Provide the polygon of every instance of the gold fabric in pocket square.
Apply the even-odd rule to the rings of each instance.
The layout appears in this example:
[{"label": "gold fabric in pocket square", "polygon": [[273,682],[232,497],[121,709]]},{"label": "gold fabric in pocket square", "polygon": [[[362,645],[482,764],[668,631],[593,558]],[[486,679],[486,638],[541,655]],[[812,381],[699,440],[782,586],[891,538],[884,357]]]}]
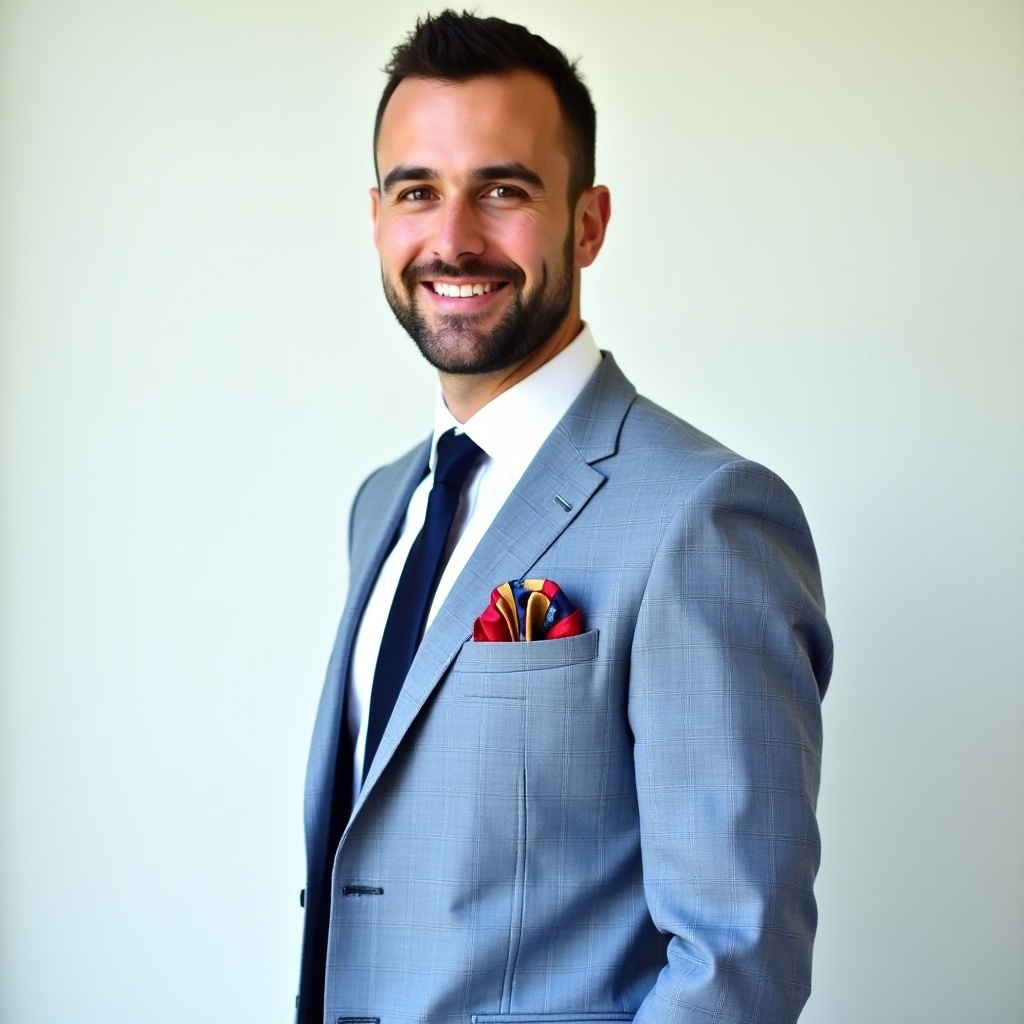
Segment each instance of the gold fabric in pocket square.
[{"label": "gold fabric in pocket square", "polygon": [[504,583],[492,590],[490,606],[474,622],[473,637],[474,641],[531,641],[575,636],[582,633],[582,616],[554,582],[544,579],[521,579]]}]

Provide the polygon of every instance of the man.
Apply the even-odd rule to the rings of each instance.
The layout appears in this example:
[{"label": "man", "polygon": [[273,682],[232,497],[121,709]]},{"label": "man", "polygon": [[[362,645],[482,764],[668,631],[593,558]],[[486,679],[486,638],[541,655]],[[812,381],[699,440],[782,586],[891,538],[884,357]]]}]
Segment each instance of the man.
[{"label": "man", "polygon": [[[308,871],[299,1021],[356,1022],[795,1021],[807,997],[816,914],[812,885],[820,858],[815,813],[821,740],[819,702],[828,680],[832,654],[814,550],[799,504],[780,480],[637,395],[580,319],[580,273],[600,252],[611,210],[607,188],[594,185],[594,110],[587,91],[562,53],[518,25],[448,12],[422,22],[393,56],[377,119],[373,221],[385,292],[397,317],[440,375],[433,437],[367,479],[355,501],[350,526],[350,591],[319,709],[309,764],[306,804]],[[492,643],[496,627],[518,640],[516,616],[540,589],[532,639]]]}]

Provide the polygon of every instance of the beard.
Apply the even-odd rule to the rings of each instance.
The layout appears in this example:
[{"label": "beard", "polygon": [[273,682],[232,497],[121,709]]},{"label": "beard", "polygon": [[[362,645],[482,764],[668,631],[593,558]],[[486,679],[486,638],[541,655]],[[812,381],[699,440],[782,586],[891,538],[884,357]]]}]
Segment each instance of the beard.
[{"label": "beard", "polygon": [[[528,293],[525,289],[525,272],[515,264],[487,263],[472,257],[457,265],[438,260],[408,267],[401,274],[404,297],[382,272],[383,287],[388,303],[399,322],[413,340],[424,357],[435,369],[448,374],[484,374],[504,370],[520,363],[545,344],[565,321],[571,309],[573,278],[573,234],[570,230],[563,247],[560,265],[551,274],[546,263],[537,287]],[[505,281],[504,287],[513,289],[513,301],[497,325],[489,329],[479,326],[486,314],[442,314],[437,316],[435,325],[428,324],[415,299],[421,281],[466,276]]]}]

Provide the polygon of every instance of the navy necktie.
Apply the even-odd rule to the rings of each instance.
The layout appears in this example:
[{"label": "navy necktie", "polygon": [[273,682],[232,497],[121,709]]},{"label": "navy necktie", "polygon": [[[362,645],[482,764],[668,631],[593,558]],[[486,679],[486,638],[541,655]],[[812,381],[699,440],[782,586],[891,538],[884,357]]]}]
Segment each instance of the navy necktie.
[{"label": "navy necktie", "polygon": [[372,686],[363,769],[365,779],[421,639],[434,592],[444,567],[448,539],[459,504],[462,487],[482,451],[467,435],[449,430],[438,439],[433,483],[428,499],[424,524],[410,550],[400,577],[383,634]]}]

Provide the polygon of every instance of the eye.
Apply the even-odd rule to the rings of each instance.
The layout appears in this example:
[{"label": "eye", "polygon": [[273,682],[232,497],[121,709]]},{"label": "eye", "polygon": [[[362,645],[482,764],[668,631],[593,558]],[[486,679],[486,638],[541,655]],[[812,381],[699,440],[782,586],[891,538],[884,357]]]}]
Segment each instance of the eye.
[{"label": "eye", "polygon": [[399,197],[400,201],[421,202],[430,200],[433,196],[432,190],[424,186],[417,186],[406,190]]},{"label": "eye", "polygon": [[504,199],[522,198],[525,194],[522,189],[506,184],[493,185],[486,193],[488,198]]}]

